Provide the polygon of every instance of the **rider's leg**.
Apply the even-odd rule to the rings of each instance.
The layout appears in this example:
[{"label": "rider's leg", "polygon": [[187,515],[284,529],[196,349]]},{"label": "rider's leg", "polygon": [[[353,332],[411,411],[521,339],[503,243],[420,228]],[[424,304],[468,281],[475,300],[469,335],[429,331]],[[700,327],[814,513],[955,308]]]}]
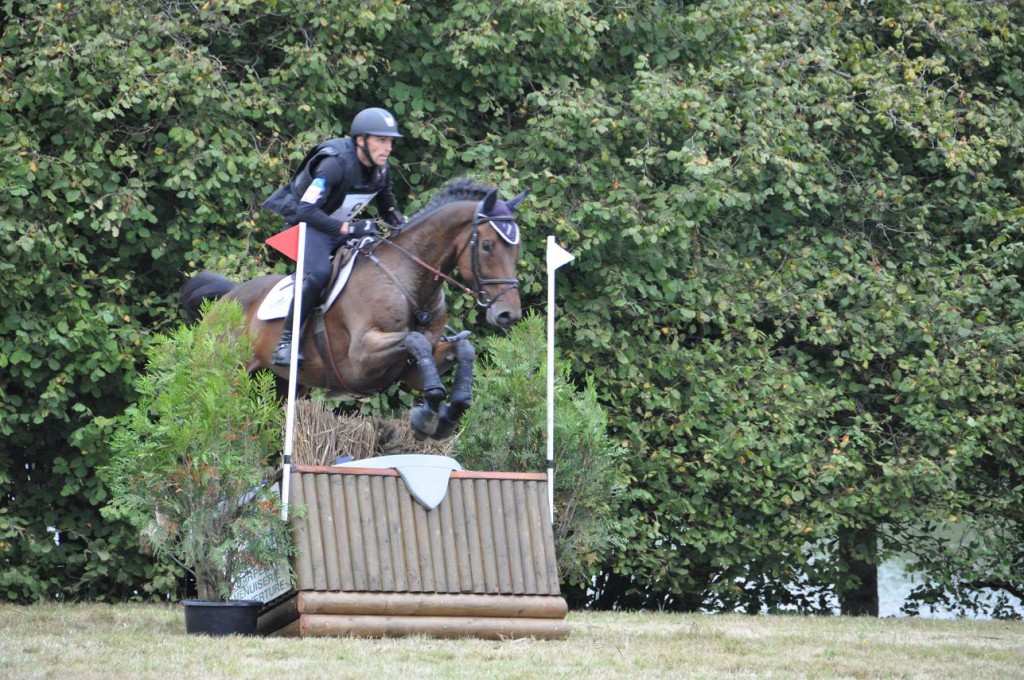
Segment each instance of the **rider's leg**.
[{"label": "rider's leg", "polygon": [[[331,268],[330,255],[340,237],[336,238],[314,229],[307,228],[303,261],[305,270],[302,286],[302,307],[299,320],[300,325],[309,318],[309,314],[318,303],[320,295],[330,276]],[[280,340],[271,357],[272,364],[283,366],[289,365],[291,349],[293,316],[295,312],[294,297],[293,298]],[[301,362],[303,358],[300,351],[297,361]]]},{"label": "rider's leg", "polygon": [[[278,344],[272,354],[271,358],[273,365],[286,366],[290,365],[292,334],[295,309],[295,300],[294,296],[284,321],[284,327]],[[299,326],[301,330],[302,325],[318,302],[321,291],[320,287],[311,275],[304,276],[302,288],[302,303],[299,316]],[[300,350],[296,360],[301,364],[303,357],[300,344]]]}]

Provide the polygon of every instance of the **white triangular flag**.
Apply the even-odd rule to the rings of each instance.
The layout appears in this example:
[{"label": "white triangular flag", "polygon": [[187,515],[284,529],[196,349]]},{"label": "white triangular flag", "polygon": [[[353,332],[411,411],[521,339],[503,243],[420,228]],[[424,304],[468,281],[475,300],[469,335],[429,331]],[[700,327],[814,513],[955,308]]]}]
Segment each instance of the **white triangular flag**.
[{"label": "white triangular flag", "polygon": [[556,243],[553,235],[547,236],[547,248],[546,259],[548,270],[556,269],[574,260],[575,257]]}]

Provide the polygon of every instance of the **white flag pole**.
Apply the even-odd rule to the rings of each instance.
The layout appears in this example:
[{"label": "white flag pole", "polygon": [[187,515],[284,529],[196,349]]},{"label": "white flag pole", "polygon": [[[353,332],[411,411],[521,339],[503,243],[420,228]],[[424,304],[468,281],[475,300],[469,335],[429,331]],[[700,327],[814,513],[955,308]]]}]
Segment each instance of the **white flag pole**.
[{"label": "white flag pole", "polygon": [[576,258],[557,244],[553,235],[548,235],[547,240],[546,261],[548,274],[547,325],[547,470],[549,503],[551,522],[554,523],[554,417],[555,333],[555,273],[558,268]]},{"label": "white flag pole", "polygon": [[[291,458],[293,453],[297,386],[298,356],[301,343],[301,325],[302,295],[304,272],[304,256],[307,224],[301,221],[298,225],[298,237],[295,280],[293,286],[292,339],[290,346],[289,369],[289,380],[287,402],[285,443],[283,455],[282,506],[282,519],[287,520],[289,503]],[[301,202],[317,204],[326,186],[324,179],[318,177],[313,179],[303,194]]]},{"label": "white flag pole", "polygon": [[301,326],[300,311],[302,307],[302,284],[304,273],[304,252],[307,223],[301,222],[298,226],[298,247],[295,278],[293,288],[292,341],[290,347],[288,392],[287,397],[285,435],[285,442],[283,456],[282,485],[282,501],[281,516],[287,522],[289,509],[291,458],[293,454],[297,387],[298,357],[301,340]]}]

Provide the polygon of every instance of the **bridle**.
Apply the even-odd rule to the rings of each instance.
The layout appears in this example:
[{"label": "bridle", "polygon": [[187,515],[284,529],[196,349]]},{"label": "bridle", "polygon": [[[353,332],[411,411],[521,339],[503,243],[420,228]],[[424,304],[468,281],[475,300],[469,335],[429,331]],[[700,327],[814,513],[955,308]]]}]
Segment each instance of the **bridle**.
[{"label": "bridle", "polygon": [[[514,278],[510,279],[483,279],[479,259],[479,227],[481,220],[492,222],[514,222],[514,216],[488,216],[482,212],[483,202],[481,201],[475,210],[470,239],[456,257],[456,262],[460,259],[467,248],[471,248],[471,269],[476,288],[472,293],[478,306],[484,309],[488,309],[503,295],[511,290],[518,289],[518,280]],[[505,284],[505,287],[492,297],[487,296],[484,286]]]}]

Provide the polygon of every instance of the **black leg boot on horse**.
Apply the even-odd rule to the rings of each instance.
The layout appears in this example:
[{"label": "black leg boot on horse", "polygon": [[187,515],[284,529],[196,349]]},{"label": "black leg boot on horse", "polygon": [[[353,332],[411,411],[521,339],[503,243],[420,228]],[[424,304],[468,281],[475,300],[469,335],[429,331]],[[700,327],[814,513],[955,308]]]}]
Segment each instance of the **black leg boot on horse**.
[{"label": "black leg boot on horse", "polygon": [[414,331],[407,334],[404,343],[408,352],[420,370],[424,402],[416,405],[410,410],[410,423],[415,439],[421,440],[434,434],[438,425],[439,409],[447,395],[447,391],[441,381],[433,355],[433,348],[429,340],[420,332]]},{"label": "black leg boot on horse", "polygon": [[474,374],[475,349],[467,339],[469,332],[465,331],[454,339],[456,356],[455,374],[450,402],[442,404],[438,413],[438,422],[436,430],[430,436],[434,439],[441,440],[451,436],[458,425],[462,416],[470,406],[472,397]]},{"label": "black leg boot on horse", "polygon": [[[271,356],[272,364],[280,366],[290,366],[292,332],[296,304],[294,296],[284,321],[284,326],[278,343]],[[296,361],[300,366],[304,358],[301,352],[301,332],[302,324],[308,319],[310,314],[319,301],[321,290],[311,276],[305,276],[302,285],[302,303],[299,317],[300,339],[300,346]]]}]

